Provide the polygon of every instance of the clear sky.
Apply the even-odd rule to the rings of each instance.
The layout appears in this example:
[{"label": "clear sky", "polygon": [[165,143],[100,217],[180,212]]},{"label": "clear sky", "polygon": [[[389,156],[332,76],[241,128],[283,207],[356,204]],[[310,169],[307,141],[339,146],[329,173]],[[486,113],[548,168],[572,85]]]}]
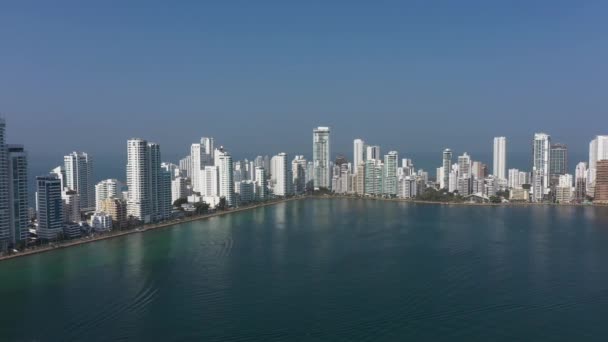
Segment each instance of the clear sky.
[{"label": "clear sky", "polygon": [[459,155],[462,151],[490,155],[492,136],[507,136],[509,153],[529,155],[534,131],[550,133],[555,141],[569,144],[572,154],[585,157],[591,136],[608,133],[608,1],[162,1],[12,1],[0,2],[0,110],[8,122],[8,141],[25,144],[33,158],[55,158],[59,164],[63,155],[73,150],[89,152],[102,161],[125,156],[127,138],[137,136],[161,143],[163,154],[172,161],[187,153],[188,146],[202,136],[213,136],[238,157],[284,152],[311,154],[312,127],[325,124],[333,128],[333,152],[343,152],[351,159],[353,138],[382,145],[382,151],[397,150],[403,155],[437,153],[438,167],[441,148],[450,147]]}]

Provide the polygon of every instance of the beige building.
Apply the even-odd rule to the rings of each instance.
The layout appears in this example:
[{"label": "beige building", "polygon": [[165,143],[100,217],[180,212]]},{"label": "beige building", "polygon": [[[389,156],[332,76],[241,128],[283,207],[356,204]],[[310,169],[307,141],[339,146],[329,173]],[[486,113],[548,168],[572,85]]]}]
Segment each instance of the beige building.
[{"label": "beige building", "polygon": [[126,201],[122,199],[113,198],[109,198],[101,201],[100,206],[100,211],[107,213],[111,217],[112,221],[112,225],[115,229],[118,228],[118,229],[127,227],[128,223],[127,216],[127,205]]}]

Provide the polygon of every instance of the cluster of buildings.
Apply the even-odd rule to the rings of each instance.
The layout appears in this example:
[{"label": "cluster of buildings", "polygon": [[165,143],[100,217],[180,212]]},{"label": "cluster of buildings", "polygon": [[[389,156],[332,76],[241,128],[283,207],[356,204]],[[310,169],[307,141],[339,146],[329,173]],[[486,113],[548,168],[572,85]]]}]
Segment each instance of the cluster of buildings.
[{"label": "cluster of buildings", "polygon": [[331,160],[330,127],[318,127],[313,130],[312,159],[308,160],[302,155],[290,155],[284,152],[271,156],[258,156],[252,159],[234,160],[229,152],[221,146],[216,148],[214,138],[204,137],[191,145],[189,153],[176,164],[162,161],[160,144],[137,138],[127,140],[126,182],[111,178],[95,182],[93,159],[89,154],[75,151],[64,156],[63,164],[54,168],[47,174],[35,178],[35,210],[28,206],[28,165],[27,154],[22,145],[10,145],[5,142],[5,121],[0,118],[0,251],[23,246],[33,240],[51,241],[147,223],[163,221],[192,210],[201,202],[211,206],[235,207],[247,203],[317,191],[353,195],[413,199],[430,190],[483,201],[499,197],[503,200],[563,203],[593,201],[599,203],[608,203],[608,136],[597,136],[590,143],[588,163],[582,161],[576,165],[574,175],[568,173],[568,146],[552,142],[549,134],[537,133],[533,137],[531,171],[507,169],[507,141],[505,137],[494,137],[492,170],[466,153],[456,157],[450,149],[444,149],[434,180],[425,170],[415,168],[412,159],[400,158],[397,150],[382,154],[380,146],[366,143],[363,139],[354,139],[352,161],[341,155]]}]

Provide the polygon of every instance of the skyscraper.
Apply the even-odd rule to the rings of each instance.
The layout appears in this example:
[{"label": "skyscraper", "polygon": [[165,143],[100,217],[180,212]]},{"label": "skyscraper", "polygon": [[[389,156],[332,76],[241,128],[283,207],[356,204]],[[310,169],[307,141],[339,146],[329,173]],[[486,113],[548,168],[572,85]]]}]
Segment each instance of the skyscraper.
[{"label": "skyscraper", "polygon": [[365,161],[365,142],[361,139],[355,139],[353,143],[353,166],[354,172],[356,175],[357,171],[357,166]]},{"label": "skyscraper", "polygon": [[595,187],[594,198],[593,202],[595,203],[608,204],[608,159],[604,159],[596,161],[596,182]]},{"label": "skyscraper", "polygon": [[545,194],[548,194],[550,181],[549,172],[550,151],[551,141],[550,136],[544,133],[537,133],[534,135],[533,146],[533,160],[532,183],[532,197],[535,202],[542,201]]},{"label": "skyscraper", "polygon": [[28,171],[27,154],[22,145],[8,145],[8,168],[9,190],[10,216],[10,241],[13,246],[27,239],[29,233],[28,228],[29,221],[28,218]]},{"label": "skyscraper", "polygon": [[234,172],[233,167],[233,161],[231,156],[227,151],[223,151],[218,153],[217,160],[215,160],[218,167],[219,185],[219,196],[224,197],[226,201],[226,205],[230,207],[236,205],[235,197],[233,176]]},{"label": "skyscraper", "polygon": [[91,158],[87,153],[77,152],[72,152],[71,154],[64,156],[64,166],[66,177],[66,187],[76,192],[79,196],[80,210],[89,210],[95,208],[95,196],[93,176],[93,162]]},{"label": "skyscraper", "polygon": [[371,146],[365,146],[366,151],[365,154],[365,161],[370,160],[381,160],[380,147],[381,146],[375,145]]},{"label": "skyscraper", "polygon": [[398,153],[395,151],[391,151],[384,157],[383,182],[383,193],[390,196],[397,196],[397,180],[398,158]]},{"label": "skyscraper", "polygon": [[292,162],[292,166],[293,188],[293,193],[300,194],[306,192],[306,170],[307,160],[302,156],[295,156]]},{"label": "skyscraper", "polygon": [[266,174],[265,169],[261,166],[256,166],[255,169],[255,180],[256,178],[255,185],[255,190],[256,198],[259,200],[265,200],[267,197],[267,185]]},{"label": "skyscraper", "polygon": [[597,168],[596,165],[598,161],[608,159],[608,135],[599,135],[592,140],[589,145],[589,159],[588,170],[587,189],[589,194],[593,194],[594,190],[596,173]]},{"label": "skyscraper", "polygon": [[289,195],[290,185],[290,175],[286,153],[280,153],[272,158],[274,166],[274,171],[273,178],[275,182],[273,190],[275,196],[285,196]]},{"label": "skyscraper", "polygon": [[506,179],[506,137],[494,137],[493,154],[493,174],[496,178],[501,179]]},{"label": "skyscraper", "polygon": [[5,251],[8,247],[10,236],[10,210],[9,187],[9,176],[7,152],[5,137],[5,120],[0,117],[0,251]]},{"label": "skyscraper", "polygon": [[568,150],[566,145],[562,144],[552,144],[550,152],[550,163],[549,168],[550,172],[551,184],[557,184],[557,179],[558,181],[560,175],[565,175],[568,171],[568,165],[567,167],[568,159]]},{"label": "skyscraper", "polygon": [[101,202],[108,198],[113,198],[121,196],[121,186],[119,181],[115,179],[107,179],[103,180],[95,185],[95,206],[97,211],[101,211]]},{"label": "skyscraper", "polygon": [[578,203],[584,201],[586,197],[587,179],[588,172],[586,162],[579,162],[576,167],[575,172],[575,199]]},{"label": "skyscraper", "polygon": [[150,155],[148,149],[148,144],[146,140],[136,138],[128,140],[127,183],[128,190],[127,207],[127,215],[144,222],[148,222],[152,221],[152,207],[151,202],[152,198],[150,193],[151,189],[151,172]]},{"label": "skyscraper", "polygon": [[441,183],[440,184],[442,188],[448,188],[449,182],[449,175],[452,169],[452,151],[449,149],[445,149],[443,152],[442,162],[443,172],[443,179]]},{"label": "skyscraper", "polygon": [[314,187],[316,189],[324,188],[329,189],[331,188],[330,163],[330,131],[329,127],[318,127],[313,130],[313,153],[314,173],[313,177]]},{"label": "skyscraper", "polygon": [[36,178],[37,186],[37,210],[38,225],[37,229],[38,237],[44,240],[51,240],[55,239],[62,233],[64,223],[63,214],[63,208],[61,182],[54,174],[47,176],[41,176]]}]

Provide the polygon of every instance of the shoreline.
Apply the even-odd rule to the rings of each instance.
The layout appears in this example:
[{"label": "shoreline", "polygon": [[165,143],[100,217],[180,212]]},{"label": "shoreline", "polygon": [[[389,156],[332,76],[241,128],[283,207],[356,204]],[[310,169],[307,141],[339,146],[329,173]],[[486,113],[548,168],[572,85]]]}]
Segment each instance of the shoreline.
[{"label": "shoreline", "polygon": [[118,230],[114,233],[105,234],[93,237],[86,237],[56,245],[48,244],[38,248],[31,249],[11,255],[0,256],[0,262],[12,259],[56,250],[124,236],[134,234],[171,227],[180,224],[202,220],[263,207],[292,201],[312,198],[313,199],[342,199],[365,200],[431,205],[452,206],[511,207],[544,206],[583,207],[608,207],[608,206],[599,204],[559,203],[543,203],[521,202],[497,203],[452,202],[428,201],[411,199],[393,198],[370,197],[345,195],[332,195],[312,194],[269,201],[225,211],[217,211],[212,213],[154,224],[145,225],[140,227],[127,230]]},{"label": "shoreline", "polygon": [[105,240],[121,237],[133,234],[143,233],[154,230],[171,227],[177,225],[211,218],[249,210],[282,203],[309,198],[312,196],[299,196],[269,201],[225,211],[216,211],[216,212],[187,218],[154,224],[145,225],[140,227],[127,230],[119,230],[114,233],[105,234],[90,238],[81,238],[56,245],[47,244],[39,248],[32,249],[10,255],[0,256],[0,262],[8,260],[47,252]]},{"label": "shoreline", "polygon": [[327,199],[335,198],[350,199],[369,200],[393,202],[399,202],[417,204],[437,205],[448,206],[471,206],[498,207],[502,206],[507,207],[538,206],[576,207],[608,207],[607,205],[590,203],[592,204],[572,203],[553,203],[521,202],[495,203],[458,202],[429,201],[412,199],[394,198],[387,198],[367,196],[339,195],[310,195],[310,198]]}]

